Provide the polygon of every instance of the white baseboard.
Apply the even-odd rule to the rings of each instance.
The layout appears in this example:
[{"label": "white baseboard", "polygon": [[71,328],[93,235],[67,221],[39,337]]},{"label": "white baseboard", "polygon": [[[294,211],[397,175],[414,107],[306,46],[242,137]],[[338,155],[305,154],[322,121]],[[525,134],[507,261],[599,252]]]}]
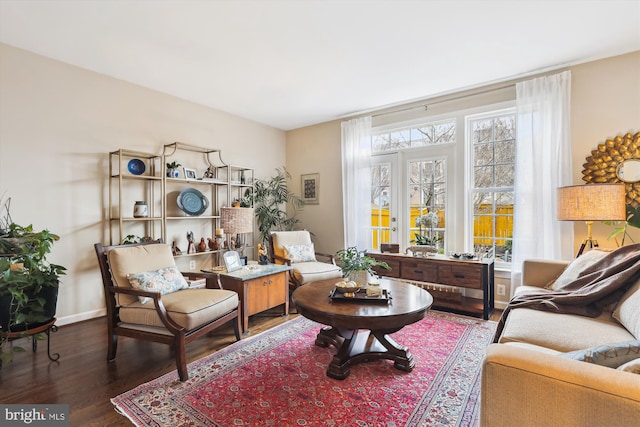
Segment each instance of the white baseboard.
[{"label": "white baseboard", "polygon": [[57,326],[61,326],[95,318],[101,317],[106,315],[106,308],[96,310],[57,318],[56,323]]},{"label": "white baseboard", "polygon": [[498,309],[503,310],[507,307],[508,303],[509,302],[503,301],[495,301],[494,303],[494,307]]}]

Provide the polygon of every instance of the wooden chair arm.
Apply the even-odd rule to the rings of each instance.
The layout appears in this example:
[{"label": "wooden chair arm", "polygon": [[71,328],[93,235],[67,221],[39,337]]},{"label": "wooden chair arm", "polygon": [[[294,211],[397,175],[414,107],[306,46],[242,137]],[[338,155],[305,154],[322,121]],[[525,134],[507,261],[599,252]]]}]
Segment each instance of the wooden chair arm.
[{"label": "wooden chair arm", "polygon": [[161,297],[162,295],[158,292],[145,291],[131,288],[125,288],[114,286],[109,286],[109,292],[115,294],[120,293],[138,296],[147,297],[153,300],[156,311],[160,319],[167,329],[174,335],[180,334],[185,332],[185,328],[181,326],[171,319],[166,310],[162,302]]},{"label": "wooden chair arm", "polygon": [[315,252],[315,255],[318,256],[323,257],[328,259],[331,264],[336,265],[335,259],[333,254],[328,254],[319,252]]},{"label": "wooden chair arm", "polygon": [[283,264],[290,266],[291,266],[291,261],[287,258],[282,257],[274,254],[273,257],[274,261],[279,261]]},{"label": "wooden chair arm", "polygon": [[206,279],[206,287],[209,289],[223,289],[221,284],[219,275],[214,273],[200,272],[181,272],[182,275],[192,280],[198,279],[202,279],[202,278]]}]

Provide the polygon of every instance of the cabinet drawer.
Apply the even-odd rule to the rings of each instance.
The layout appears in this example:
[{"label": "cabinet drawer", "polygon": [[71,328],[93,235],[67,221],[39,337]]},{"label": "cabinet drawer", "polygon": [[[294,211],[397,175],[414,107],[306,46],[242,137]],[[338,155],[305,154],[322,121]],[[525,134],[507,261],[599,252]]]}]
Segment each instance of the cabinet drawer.
[{"label": "cabinet drawer", "polygon": [[482,266],[462,265],[458,266],[454,265],[438,265],[438,283],[463,287],[467,288],[482,289]]},{"label": "cabinet drawer", "polygon": [[438,273],[436,265],[427,262],[415,261],[403,261],[401,264],[401,269],[400,274],[403,279],[431,282],[437,281]]},{"label": "cabinet drawer", "polygon": [[401,277],[400,274],[400,262],[396,260],[390,260],[384,259],[386,260],[380,260],[387,263],[391,269],[389,270],[385,269],[381,267],[374,267],[374,271],[375,271],[377,275],[381,276],[397,278]]}]

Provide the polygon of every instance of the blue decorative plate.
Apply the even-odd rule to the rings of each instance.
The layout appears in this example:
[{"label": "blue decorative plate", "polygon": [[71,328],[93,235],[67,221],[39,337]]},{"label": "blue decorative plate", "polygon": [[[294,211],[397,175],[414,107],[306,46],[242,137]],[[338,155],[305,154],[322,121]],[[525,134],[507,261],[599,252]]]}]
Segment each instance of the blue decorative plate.
[{"label": "blue decorative plate", "polygon": [[209,205],[209,201],[201,192],[194,188],[187,188],[180,192],[177,198],[177,204],[180,209],[189,215],[194,216],[198,216],[203,214]]},{"label": "blue decorative plate", "polygon": [[144,173],[146,169],[145,163],[142,160],[133,158],[135,159],[131,159],[128,163],[128,169],[131,174],[136,175],[140,175]]}]

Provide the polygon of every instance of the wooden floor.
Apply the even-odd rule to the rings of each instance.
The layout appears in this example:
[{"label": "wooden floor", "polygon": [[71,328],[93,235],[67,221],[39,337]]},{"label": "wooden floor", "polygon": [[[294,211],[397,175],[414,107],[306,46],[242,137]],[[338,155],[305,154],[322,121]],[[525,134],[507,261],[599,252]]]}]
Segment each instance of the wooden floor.
[{"label": "wooden floor", "polygon": [[[106,324],[105,317],[59,327],[58,331],[51,334],[51,353],[60,353],[60,360],[52,363],[47,356],[46,341],[40,341],[36,353],[31,352],[30,342],[23,338],[13,343],[28,349],[28,353],[16,353],[12,362],[0,369],[0,404],[68,404],[70,408],[70,426],[116,426],[131,425],[127,419],[115,411],[110,399],[141,384],[176,369],[173,356],[169,346],[120,337],[116,362],[106,363]],[[236,338],[230,325],[212,333],[209,339],[205,337],[187,345],[187,362],[191,362],[218,350],[234,342]],[[250,333],[244,336],[250,336],[260,333],[297,316],[296,314],[282,316],[282,308],[276,308],[249,318]],[[493,312],[492,320],[499,319],[499,313]]]}]

